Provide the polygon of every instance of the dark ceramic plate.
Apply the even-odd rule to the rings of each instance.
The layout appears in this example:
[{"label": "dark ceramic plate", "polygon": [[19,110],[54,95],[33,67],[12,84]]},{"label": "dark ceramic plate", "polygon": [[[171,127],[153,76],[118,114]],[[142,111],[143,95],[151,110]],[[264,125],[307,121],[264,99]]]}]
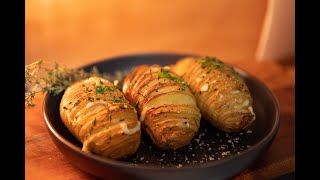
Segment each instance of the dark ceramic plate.
[{"label": "dark ceramic plate", "polygon": [[[141,145],[135,154],[125,159],[119,160],[106,159],[93,154],[88,154],[81,151],[82,144],[69,132],[60,119],[59,110],[59,104],[62,96],[53,96],[47,93],[44,104],[44,118],[51,136],[54,142],[64,155],[76,166],[84,171],[99,177],[111,179],[149,179],[224,179],[233,177],[252,164],[258,159],[271,144],[278,130],[280,122],[279,117],[279,110],[277,100],[270,90],[260,81],[242,70],[236,68],[247,84],[254,100],[253,108],[257,117],[254,123],[244,130],[236,133],[225,133],[213,127],[202,118],[199,132],[189,145],[176,151],[164,151],[157,148],[152,142],[148,136],[143,133]],[[135,66],[142,64],[153,64],[168,65],[187,55],[175,54],[139,54],[137,55],[124,56],[107,59],[84,67],[82,68],[89,71],[94,65],[98,68],[100,72],[114,73],[116,71],[128,71]]]}]

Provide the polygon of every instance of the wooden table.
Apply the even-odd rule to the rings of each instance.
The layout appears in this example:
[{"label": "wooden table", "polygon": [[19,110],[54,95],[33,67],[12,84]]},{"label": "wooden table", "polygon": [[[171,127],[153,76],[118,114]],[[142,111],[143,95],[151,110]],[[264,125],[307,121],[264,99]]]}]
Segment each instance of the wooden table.
[{"label": "wooden table", "polygon": [[[295,108],[295,66],[290,66],[277,64],[270,61],[258,62],[251,59],[246,61],[232,61],[233,64],[247,71],[261,80],[274,92],[280,104],[281,114],[281,126],[275,139],[269,150],[259,159],[257,163],[240,173],[235,179],[268,179],[286,174],[295,171]],[[42,104],[44,96],[43,95],[34,99],[38,106],[31,108],[25,107],[26,116],[25,140],[26,179],[77,179],[82,179],[87,180],[96,178],[79,170],[70,163],[57,148],[51,140],[42,116]]]}]

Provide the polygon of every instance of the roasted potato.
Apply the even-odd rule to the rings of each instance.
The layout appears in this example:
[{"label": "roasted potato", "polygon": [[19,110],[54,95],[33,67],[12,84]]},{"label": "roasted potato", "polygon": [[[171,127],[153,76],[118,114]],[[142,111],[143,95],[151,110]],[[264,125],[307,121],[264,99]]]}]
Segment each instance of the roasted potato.
[{"label": "roasted potato", "polygon": [[180,60],[175,64],[171,66],[171,70],[181,76],[183,80],[187,82],[196,98],[199,109],[200,108],[202,116],[214,126],[226,132],[235,132],[245,128],[255,120],[255,114],[252,107],[253,100],[251,96],[248,88],[241,77],[234,69],[234,68],[224,63],[216,58],[208,57],[201,57],[197,58],[191,57],[187,57]]},{"label": "roasted potato", "polygon": [[63,122],[73,135],[83,143],[82,151],[91,152],[109,158],[116,159],[123,158],[136,152],[141,140],[141,130],[136,111],[125,98],[121,92],[113,84],[106,80],[98,77],[91,77],[87,79],[79,81],[68,87],[64,93],[60,105],[60,114]]},{"label": "roasted potato", "polygon": [[189,88],[176,74],[172,72],[166,67],[163,68],[158,65],[154,65],[150,66],[146,65],[141,65],[132,69],[125,78],[122,90],[126,98],[129,100],[130,104],[136,106],[138,109],[138,114],[143,128],[150,136],[153,141],[159,148],[175,150],[189,144],[198,131],[200,124],[201,114],[196,104],[196,100]]}]

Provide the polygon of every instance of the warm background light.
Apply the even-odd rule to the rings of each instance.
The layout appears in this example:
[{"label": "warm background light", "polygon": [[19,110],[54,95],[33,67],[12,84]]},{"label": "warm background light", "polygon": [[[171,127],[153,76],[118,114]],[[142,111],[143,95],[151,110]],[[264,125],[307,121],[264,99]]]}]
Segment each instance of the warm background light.
[{"label": "warm background light", "polygon": [[79,0],[75,1],[69,0],[26,0],[26,37],[25,41],[26,55],[26,65],[40,58],[49,61],[55,61],[69,66],[76,67],[111,56],[131,53],[150,52],[182,52],[218,56],[226,61],[250,59],[254,58],[262,27],[267,4],[267,0],[243,0],[239,1],[227,0],[204,0],[200,1],[196,0],[183,1],[179,0],[158,0],[154,1],[146,0],[125,1],[113,0]]}]

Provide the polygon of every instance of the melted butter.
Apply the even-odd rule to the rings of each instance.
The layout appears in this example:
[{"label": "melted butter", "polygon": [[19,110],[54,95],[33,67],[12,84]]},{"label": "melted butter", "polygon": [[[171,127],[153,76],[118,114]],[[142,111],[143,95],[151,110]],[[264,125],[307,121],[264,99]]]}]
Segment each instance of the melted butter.
[{"label": "melted butter", "polygon": [[127,93],[128,83],[124,83],[123,87],[123,91],[125,95]]},{"label": "melted butter", "polygon": [[109,82],[104,79],[90,78],[89,78],[85,80],[84,83],[88,83],[95,82],[96,85],[101,85],[100,82],[100,81],[104,83],[108,83]]},{"label": "melted butter", "polygon": [[234,106],[234,108],[239,109],[245,107],[249,105],[249,101],[247,98],[242,104]]},{"label": "melted butter", "polygon": [[249,110],[253,116],[253,119],[251,120],[255,120],[256,118],[256,116],[253,110],[252,106],[251,106],[247,108],[249,109]]},{"label": "melted butter", "polygon": [[145,109],[143,110],[142,111],[140,117],[140,119],[139,119],[142,123],[144,120],[146,115],[146,111],[148,110]]},{"label": "melted butter", "polygon": [[110,106],[109,109],[111,111],[118,110],[119,108],[119,106]]},{"label": "melted butter", "polygon": [[208,91],[209,86],[207,82],[206,84],[201,87],[200,91],[204,92],[207,91]]},{"label": "melted butter", "polygon": [[135,133],[140,130],[140,125],[142,124],[138,121],[135,127],[134,127],[130,129],[127,127],[127,123],[125,122],[121,122],[120,125],[121,128],[124,133],[128,135],[131,135]]},{"label": "melted butter", "polygon": [[88,144],[88,140],[86,140],[83,144],[82,151],[87,152],[89,152]]},{"label": "melted butter", "polygon": [[232,94],[236,94],[241,92],[238,90],[234,90],[229,92]]},{"label": "melted butter", "polygon": [[84,83],[90,83],[92,81],[91,78],[89,78],[85,80]]},{"label": "melted butter", "polygon": [[114,80],[114,84],[116,87],[119,81],[118,80]]},{"label": "melted butter", "polygon": [[108,105],[108,103],[103,101],[98,101],[100,102],[91,102],[87,104],[85,108],[89,108],[95,105],[99,104],[103,104]]}]

